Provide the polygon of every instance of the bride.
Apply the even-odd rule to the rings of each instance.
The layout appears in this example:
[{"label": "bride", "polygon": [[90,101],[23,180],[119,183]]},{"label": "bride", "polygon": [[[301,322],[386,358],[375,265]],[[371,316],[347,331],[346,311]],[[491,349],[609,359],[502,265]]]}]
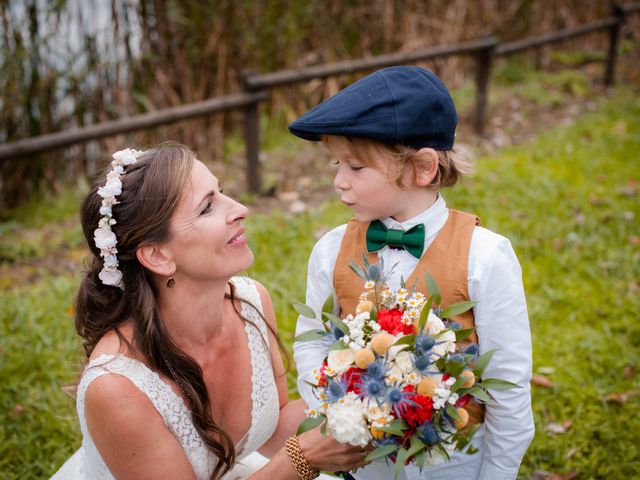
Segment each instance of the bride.
[{"label": "bride", "polygon": [[[273,307],[266,288],[249,278],[233,276],[248,268],[253,260],[242,225],[248,209],[224,194],[216,178],[185,146],[167,143],[144,152],[127,149],[116,153],[107,173],[89,193],[82,205],[82,228],[93,255],[90,268],[82,282],[76,302],[76,326],[89,360],[78,385],[77,407],[83,438],[82,446],[52,478],[59,479],[214,479],[227,478],[312,479],[322,470],[350,470],[364,465],[362,448],[343,445],[315,430],[297,436],[293,435],[305,412],[303,401],[289,401]],[[272,459],[254,473],[241,473],[244,457],[257,450]]]}]

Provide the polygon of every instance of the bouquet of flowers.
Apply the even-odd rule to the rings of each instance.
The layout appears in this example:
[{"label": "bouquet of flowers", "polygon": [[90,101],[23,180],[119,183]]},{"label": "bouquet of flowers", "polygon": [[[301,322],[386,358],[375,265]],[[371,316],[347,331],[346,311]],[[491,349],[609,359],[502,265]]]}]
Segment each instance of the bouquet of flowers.
[{"label": "bouquet of flowers", "polygon": [[[370,444],[376,447],[365,460],[386,458],[395,463],[397,476],[408,462],[413,462],[420,468],[447,460],[452,451],[475,451],[469,442],[479,425],[468,425],[469,415],[465,407],[473,400],[480,403],[492,403],[492,397],[488,390],[510,389],[518,385],[500,379],[480,378],[494,351],[479,355],[477,345],[471,343],[462,351],[456,351],[456,344],[473,334],[474,328],[464,329],[456,322],[447,320],[472,308],[475,302],[459,302],[441,310],[436,308],[441,298],[437,284],[428,273],[426,279],[429,298],[404,285],[396,291],[389,290],[382,276],[383,265],[369,264],[365,255],[363,267],[352,263],[351,268],[365,282],[356,310],[342,319],[334,315],[332,296],[325,303],[321,317],[324,328],[308,331],[296,337],[295,342],[330,338],[331,344],[327,358],[314,372],[315,383],[311,384],[315,394],[322,402],[319,408],[307,410],[307,420],[300,425],[298,433],[320,426],[340,442],[363,446]],[[307,305],[295,303],[294,307],[304,317],[317,318],[316,313]]]}]

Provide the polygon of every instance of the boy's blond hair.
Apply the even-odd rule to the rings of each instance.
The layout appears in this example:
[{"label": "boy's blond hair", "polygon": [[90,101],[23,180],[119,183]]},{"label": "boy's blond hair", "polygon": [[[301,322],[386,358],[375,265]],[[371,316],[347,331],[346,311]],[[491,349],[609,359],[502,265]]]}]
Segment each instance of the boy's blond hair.
[{"label": "boy's blond hair", "polygon": [[[396,182],[399,187],[403,187],[401,178],[406,166],[411,166],[415,174],[419,159],[418,150],[402,145],[392,145],[372,139],[356,137],[338,137],[345,141],[353,156],[359,160],[363,165],[378,168],[375,158],[389,159],[395,168],[387,169],[387,174],[391,180]],[[473,162],[465,158],[453,149],[448,150],[435,150],[438,160],[438,170],[428,187],[437,190],[441,188],[453,186],[466,175],[474,172]],[[332,136],[322,136],[322,142],[329,148]]]}]

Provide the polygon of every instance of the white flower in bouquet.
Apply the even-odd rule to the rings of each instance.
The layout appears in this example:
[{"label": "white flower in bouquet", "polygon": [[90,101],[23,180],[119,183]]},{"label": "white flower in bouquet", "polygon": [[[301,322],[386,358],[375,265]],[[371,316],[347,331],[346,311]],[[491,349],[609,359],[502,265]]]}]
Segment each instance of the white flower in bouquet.
[{"label": "white flower in bouquet", "polygon": [[455,350],[455,343],[456,339],[455,332],[451,330],[446,331],[442,332],[436,336],[436,343],[433,348],[433,352],[438,356],[442,356],[446,353],[453,353]]},{"label": "white flower in bouquet", "polygon": [[405,374],[412,372],[414,369],[414,356],[411,352],[405,351],[400,351],[395,358],[394,362],[397,367]]},{"label": "white flower in bouquet", "polygon": [[392,418],[390,415],[390,408],[389,404],[385,403],[380,404],[379,406],[377,402],[370,402],[366,411],[366,416],[370,422],[377,421],[381,421],[384,423]]},{"label": "white flower in bouquet", "polygon": [[433,313],[433,311],[429,311],[427,322],[426,327],[427,325],[427,335],[435,336],[445,329],[445,326],[442,320],[438,316]]},{"label": "white flower in bouquet", "polygon": [[332,436],[339,442],[362,447],[366,446],[371,439],[371,434],[367,425],[366,414],[366,407],[354,392],[349,392],[342,397],[339,401],[329,405],[327,409],[327,424]]},{"label": "white flower in bouquet", "polygon": [[355,354],[354,349],[348,348],[346,349],[338,350],[334,350],[330,351],[328,356],[327,363],[329,368],[330,368],[338,374],[342,373],[349,369],[353,365],[355,361]]}]

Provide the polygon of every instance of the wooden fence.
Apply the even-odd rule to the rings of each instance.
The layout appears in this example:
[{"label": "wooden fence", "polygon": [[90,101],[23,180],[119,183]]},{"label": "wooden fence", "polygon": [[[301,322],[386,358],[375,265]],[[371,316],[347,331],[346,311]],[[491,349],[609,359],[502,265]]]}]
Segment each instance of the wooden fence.
[{"label": "wooden fence", "polygon": [[620,31],[627,15],[640,12],[640,1],[621,6],[614,6],[612,16],[574,28],[556,31],[537,37],[502,44],[492,36],[452,46],[437,47],[406,53],[385,54],[365,59],[344,61],[310,67],[263,74],[255,74],[248,72],[244,75],[244,92],[211,99],[71,130],[38,136],[0,145],[0,161],[24,157],[137,130],[142,130],[229,110],[242,109],[244,113],[244,135],[246,159],[246,181],[249,192],[260,193],[262,189],[262,177],[259,156],[260,133],[259,104],[268,99],[268,90],[316,79],[371,70],[388,66],[406,64],[457,55],[469,55],[475,58],[475,78],[476,94],[473,121],[474,131],[479,135],[483,135],[488,97],[489,81],[493,59],[510,55],[599,31],[608,31],[608,51],[603,79],[605,85],[612,86],[615,80],[615,69]]}]

